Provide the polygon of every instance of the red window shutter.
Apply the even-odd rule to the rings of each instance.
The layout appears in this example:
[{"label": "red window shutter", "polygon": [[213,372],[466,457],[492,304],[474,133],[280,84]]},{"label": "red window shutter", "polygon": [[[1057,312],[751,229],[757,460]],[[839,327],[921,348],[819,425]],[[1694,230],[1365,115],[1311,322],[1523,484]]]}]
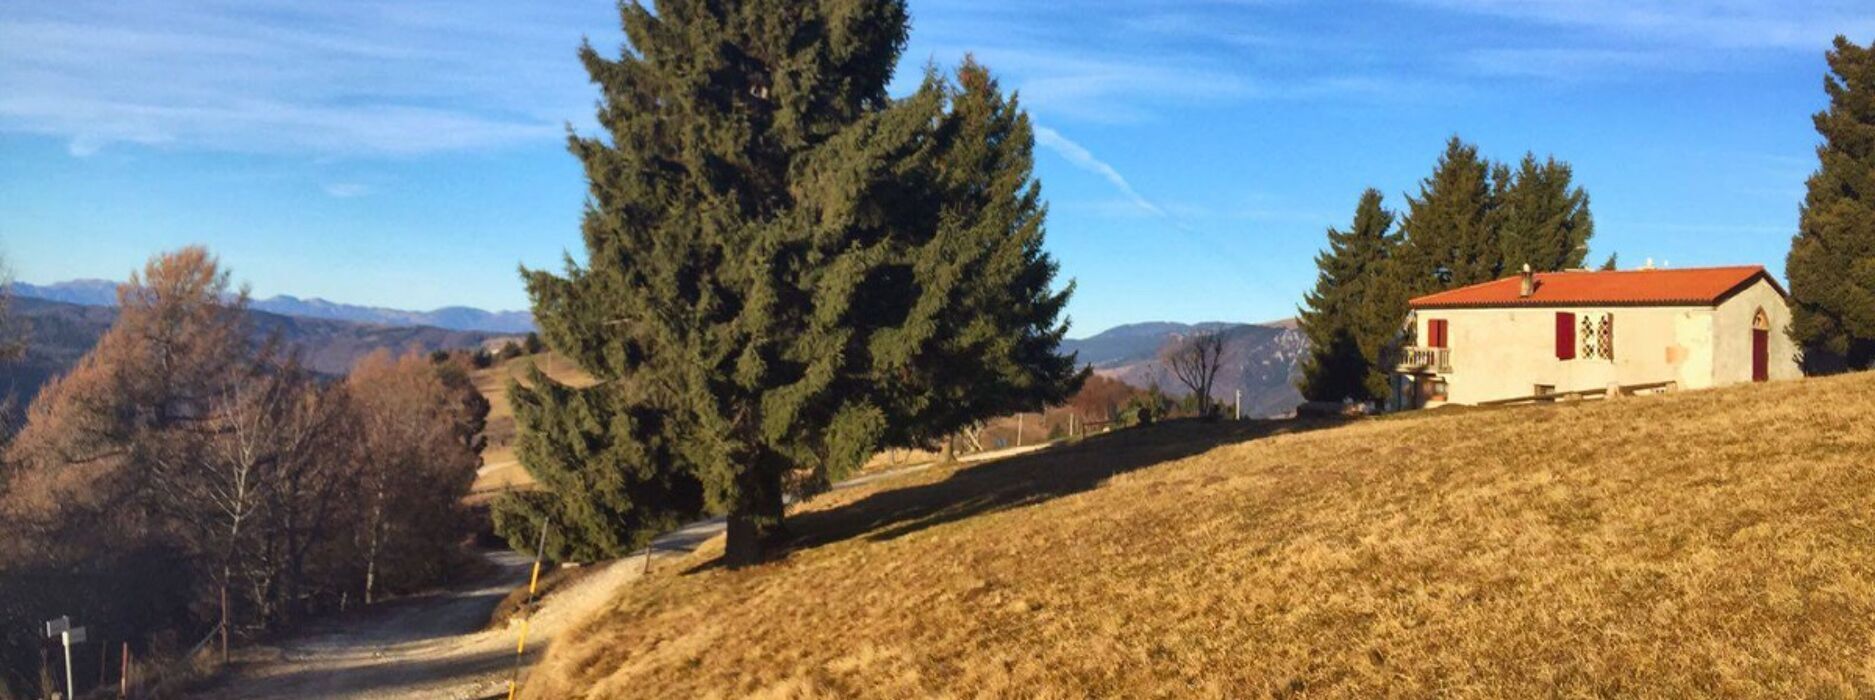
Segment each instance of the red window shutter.
[{"label": "red window shutter", "polygon": [[1443,348],[1447,347],[1447,321],[1443,319],[1433,319],[1428,322],[1429,347],[1436,348]]},{"label": "red window shutter", "polygon": [[1570,360],[1576,357],[1575,315],[1570,312],[1556,312],[1555,317],[1555,355],[1558,360]]}]

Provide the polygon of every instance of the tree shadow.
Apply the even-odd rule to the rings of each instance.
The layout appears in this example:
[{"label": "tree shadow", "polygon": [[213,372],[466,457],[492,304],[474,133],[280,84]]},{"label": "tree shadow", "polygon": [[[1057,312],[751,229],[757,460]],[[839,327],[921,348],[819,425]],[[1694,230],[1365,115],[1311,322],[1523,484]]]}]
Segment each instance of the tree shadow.
[{"label": "tree shadow", "polygon": [[1219,446],[1280,434],[1306,431],[1343,424],[1345,419],[1313,418],[1307,419],[1202,422],[1195,420],[1172,421],[1144,428],[1127,429],[1000,460],[957,467],[945,478],[933,483],[879,491],[844,506],[801,513],[789,518],[789,527],[796,537],[774,557],[781,558],[792,552],[863,536],[874,541],[889,541],[938,525],[1002,510],[1031,505],[1094,488],[1116,475],[1205,452]]}]

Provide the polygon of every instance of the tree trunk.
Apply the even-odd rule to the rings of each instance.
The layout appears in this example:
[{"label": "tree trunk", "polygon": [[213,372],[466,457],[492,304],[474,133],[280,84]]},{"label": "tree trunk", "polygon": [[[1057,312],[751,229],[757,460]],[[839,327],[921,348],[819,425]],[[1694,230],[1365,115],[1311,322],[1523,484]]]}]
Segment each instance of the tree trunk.
[{"label": "tree trunk", "polygon": [[740,498],[727,517],[727,525],[724,560],[727,566],[737,568],[760,563],[769,547],[787,539],[788,535],[785,525],[781,477],[786,462],[775,455],[765,455],[757,466],[738,480],[742,482]]}]

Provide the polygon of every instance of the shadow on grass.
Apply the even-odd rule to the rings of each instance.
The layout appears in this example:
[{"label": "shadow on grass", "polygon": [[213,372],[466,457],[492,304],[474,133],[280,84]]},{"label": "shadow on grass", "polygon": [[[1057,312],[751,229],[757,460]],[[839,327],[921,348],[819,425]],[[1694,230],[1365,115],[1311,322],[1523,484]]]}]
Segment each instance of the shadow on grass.
[{"label": "shadow on grass", "polygon": [[788,551],[804,549],[863,536],[875,541],[888,541],[938,525],[1006,509],[1025,506],[1092,489],[1116,475],[1204,452],[1219,446],[1277,434],[1297,432],[1342,424],[1344,419],[1320,419],[1201,422],[1187,419],[1095,436],[1074,443],[994,461],[958,467],[940,482],[879,491],[846,506],[799,514],[788,521],[795,538],[776,557],[785,557]]}]

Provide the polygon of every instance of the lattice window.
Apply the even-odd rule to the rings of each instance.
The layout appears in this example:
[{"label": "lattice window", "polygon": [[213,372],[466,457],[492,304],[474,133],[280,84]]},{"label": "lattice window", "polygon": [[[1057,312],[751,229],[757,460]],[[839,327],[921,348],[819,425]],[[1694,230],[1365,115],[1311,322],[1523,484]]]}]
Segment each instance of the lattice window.
[{"label": "lattice window", "polygon": [[1586,315],[1580,316],[1578,335],[1580,346],[1579,359],[1614,360],[1614,328],[1612,312],[1598,317]]},{"label": "lattice window", "polygon": [[1613,327],[1613,319],[1612,314],[1604,314],[1601,318],[1598,326],[1597,339],[1599,355],[1602,359],[1614,360]]}]

